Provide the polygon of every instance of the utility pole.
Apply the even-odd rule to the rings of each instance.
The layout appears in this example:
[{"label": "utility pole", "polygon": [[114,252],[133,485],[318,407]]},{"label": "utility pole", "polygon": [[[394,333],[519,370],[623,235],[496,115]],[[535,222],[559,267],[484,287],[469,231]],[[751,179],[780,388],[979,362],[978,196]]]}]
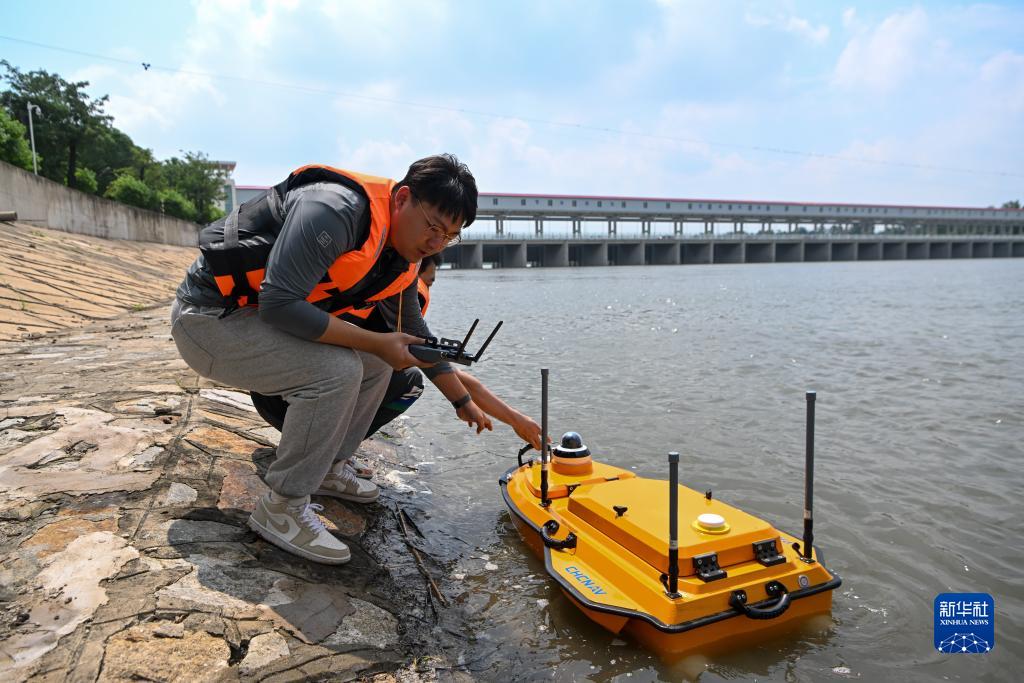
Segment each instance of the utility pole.
[{"label": "utility pole", "polygon": [[34,172],[38,176],[38,170],[36,150],[34,138],[33,119],[33,109],[35,113],[41,116],[42,113],[40,108],[29,101],[27,104],[29,128],[33,162]]}]

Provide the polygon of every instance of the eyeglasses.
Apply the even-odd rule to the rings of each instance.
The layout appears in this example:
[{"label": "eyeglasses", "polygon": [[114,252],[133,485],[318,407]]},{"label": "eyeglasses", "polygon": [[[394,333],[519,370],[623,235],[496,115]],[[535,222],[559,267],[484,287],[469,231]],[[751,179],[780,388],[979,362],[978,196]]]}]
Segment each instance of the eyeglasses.
[{"label": "eyeglasses", "polygon": [[433,222],[423,208],[420,200],[413,195],[415,201],[427,223],[427,228],[433,238],[442,240],[445,246],[451,246],[459,243],[462,238],[461,231],[457,232],[453,235],[447,232],[444,227]]}]

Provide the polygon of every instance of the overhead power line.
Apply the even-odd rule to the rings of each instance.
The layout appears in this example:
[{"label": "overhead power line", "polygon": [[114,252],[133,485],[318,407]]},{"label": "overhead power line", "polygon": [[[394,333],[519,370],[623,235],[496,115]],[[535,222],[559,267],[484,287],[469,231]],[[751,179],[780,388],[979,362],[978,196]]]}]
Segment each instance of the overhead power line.
[{"label": "overhead power line", "polygon": [[997,170],[973,169],[847,156],[762,145],[751,145],[626,130],[610,127],[507,114],[353,93],[329,88],[266,80],[234,75],[169,67],[136,61],[0,35],[0,40],[141,68],[147,72],[155,71],[201,77],[285,89],[312,94],[322,94],[348,99],[398,106],[456,113],[499,120],[523,121],[546,126],[566,128],[667,142],[691,144],[809,158],[931,171],[1024,178],[1024,173]]}]

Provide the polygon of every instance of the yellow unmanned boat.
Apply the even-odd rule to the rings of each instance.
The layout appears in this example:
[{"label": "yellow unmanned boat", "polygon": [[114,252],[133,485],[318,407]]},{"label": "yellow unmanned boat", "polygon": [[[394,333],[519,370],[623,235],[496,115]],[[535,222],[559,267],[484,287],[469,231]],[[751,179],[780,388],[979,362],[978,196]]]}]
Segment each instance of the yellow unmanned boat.
[{"label": "yellow unmanned boat", "polygon": [[[577,433],[569,432],[537,462],[530,460],[510,469],[498,482],[512,518],[527,545],[544,561],[548,573],[586,616],[614,633],[626,635],[659,654],[670,656],[712,651],[779,632],[812,615],[831,612],[832,592],[842,580],[822,564],[820,553],[812,544],[812,499],[814,392],[808,392],[806,499],[802,543],[763,520],[704,494],[677,484],[679,454],[669,453],[670,481],[637,477],[633,472],[595,461]],[[547,444],[547,370],[542,370],[542,433]]]}]

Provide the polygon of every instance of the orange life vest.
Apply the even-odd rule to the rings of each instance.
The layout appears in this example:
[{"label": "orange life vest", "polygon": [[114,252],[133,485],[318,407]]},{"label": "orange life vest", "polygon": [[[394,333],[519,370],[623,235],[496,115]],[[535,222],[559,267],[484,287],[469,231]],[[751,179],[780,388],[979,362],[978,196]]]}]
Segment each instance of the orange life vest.
[{"label": "orange life vest", "polygon": [[310,183],[327,182],[342,184],[364,196],[369,201],[369,216],[366,238],[358,248],[340,255],[329,267],[321,280],[305,299],[333,315],[372,311],[374,302],[385,299],[405,289],[417,278],[418,262],[411,263],[403,270],[370,275],[387,243],[390,218],[390,200],[394,181],[322,165],[307,165],[292,172],[286,180],[257,197],[239,206],[228,216],[203,228],[200,234],[200,247],[221,294],[228,300],[239,306],[256,306],[264,276],[267,258],[284,222],[283,205],[287,192]]},{"label": "orange life vest", "polygon": [[[421,312],[421,316],[425,316],[430,297],[429,296],[429,289],[422,279],[417,278],[417,289]],[[347,311],[344,316],[348,321],[358,325],[369,318],[373,312],[374,308],[368,308],[364,309]]]}]

